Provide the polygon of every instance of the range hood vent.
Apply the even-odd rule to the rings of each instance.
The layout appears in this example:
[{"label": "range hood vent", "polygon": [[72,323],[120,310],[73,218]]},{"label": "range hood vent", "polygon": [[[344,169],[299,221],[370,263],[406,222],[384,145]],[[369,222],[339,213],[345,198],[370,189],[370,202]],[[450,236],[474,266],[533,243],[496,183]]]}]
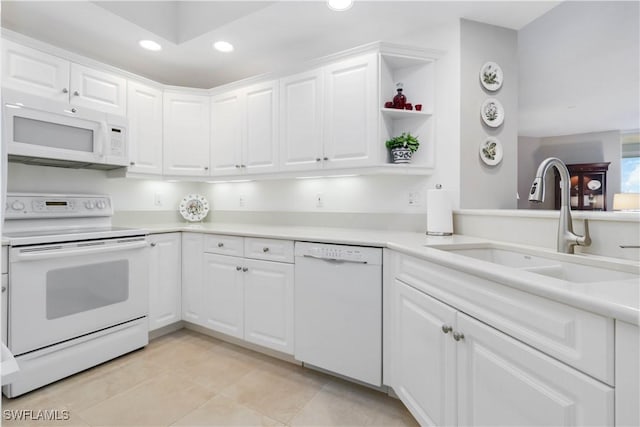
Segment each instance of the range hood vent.
[{"label": "range hood vent", "polygon": [[57,167],[71,169],[87,169],[102,170],[106,171],[122,168],[125,166],[94,163],[90,163],[78,161],[64,160],[48,158],[33,157],[27,156],[13,155],[9,154],[7,159],[11,162],[20,163],[29,165],[46,166]]}]

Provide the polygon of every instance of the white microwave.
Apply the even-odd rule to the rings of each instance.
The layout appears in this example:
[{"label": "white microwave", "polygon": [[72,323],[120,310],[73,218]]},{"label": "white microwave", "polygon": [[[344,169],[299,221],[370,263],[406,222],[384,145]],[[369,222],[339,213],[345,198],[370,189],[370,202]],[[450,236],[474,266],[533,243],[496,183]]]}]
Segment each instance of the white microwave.
[{"label": "white microwave", "polygon": [[128,165],[127,131],[127,118],[105,113],[8,89],[2,89],[2,96],[4,128],[6,146],[9,160],[23,163],[74,168],[114,169]]}]

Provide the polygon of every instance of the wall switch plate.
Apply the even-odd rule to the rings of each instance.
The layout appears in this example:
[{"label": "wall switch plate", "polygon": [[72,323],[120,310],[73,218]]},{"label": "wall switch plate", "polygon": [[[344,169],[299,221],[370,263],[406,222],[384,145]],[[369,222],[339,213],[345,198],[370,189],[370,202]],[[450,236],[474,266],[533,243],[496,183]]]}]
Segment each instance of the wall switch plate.
[{"label": "wall switch plate", "polygon": [[421,206],[422,204],[422,194],[419,190],[415,192],[409,192],[408,195],[408,205],[411,206]]},{"label": "wall switch plate", "polygon": [[316,207],[321,208],[324,206],[324,198],[323,193],[317,193],[316,196],[315,201],[316,199]]},{"label": "wall switch plate", "polygon": [[240,207],[244,207],[246,203],[246,199],[244,195],[240,194],[239,197],[239,205]]},{"label": "wall switch plate", "polygon": [[155,193],[154,196],[154,201],[153,199],[154,206],[159,207],[161,207],[163,204],[163,197],[161,193]]}]

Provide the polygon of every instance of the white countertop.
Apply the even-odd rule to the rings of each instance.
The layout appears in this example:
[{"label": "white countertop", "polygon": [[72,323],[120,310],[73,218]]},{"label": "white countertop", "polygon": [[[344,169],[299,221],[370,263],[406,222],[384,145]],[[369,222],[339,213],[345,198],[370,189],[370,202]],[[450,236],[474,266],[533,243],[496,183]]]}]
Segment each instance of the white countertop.
[{"label": "white countertop", "polygon": [[[353,229],[326,227],[275,226],[251,224],[209,223],[192,224],[179,222],[156,224],[147,224],[136,222],[117,225],[146,229],[151,234],[174,232],[193,232],[303,241],[379,247],[387,248],[466,273],[504,284],[526,292],[547,298],[602,315],[634,324],[640,324],[640,280],[634,279],[610,282],[574,283],[508,267],[498,266],[492,263],[471,258],[437,249],[438,245],[456,245],[489,243],[498,244],[503,243],[484,239],[459,235],[447,236],[427,236],[423,233],[383,230]],[[621,270],[640,274],[640,266],[637,262],[586,255],[570,255],[570,257],[580,257],[596,264],[604,262],[617,265]],[[568,257],[548,249],[507,244],[509,247],[533,250],[546,253],[551,257]]]}]

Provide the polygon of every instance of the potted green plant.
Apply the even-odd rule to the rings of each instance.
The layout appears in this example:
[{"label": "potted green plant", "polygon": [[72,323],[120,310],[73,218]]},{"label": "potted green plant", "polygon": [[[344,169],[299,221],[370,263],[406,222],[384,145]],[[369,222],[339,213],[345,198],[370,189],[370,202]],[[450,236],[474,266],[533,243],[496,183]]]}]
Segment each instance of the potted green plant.
[{"label": "potted green plant", "polygon": [[385,142],[386,147],[391,150],[392,158],[394,163],[410,163],[413,154],[419,147],[419,142],[417,137],[410,134],[410,132],[404,132],[399,136],[393,137]]}]

